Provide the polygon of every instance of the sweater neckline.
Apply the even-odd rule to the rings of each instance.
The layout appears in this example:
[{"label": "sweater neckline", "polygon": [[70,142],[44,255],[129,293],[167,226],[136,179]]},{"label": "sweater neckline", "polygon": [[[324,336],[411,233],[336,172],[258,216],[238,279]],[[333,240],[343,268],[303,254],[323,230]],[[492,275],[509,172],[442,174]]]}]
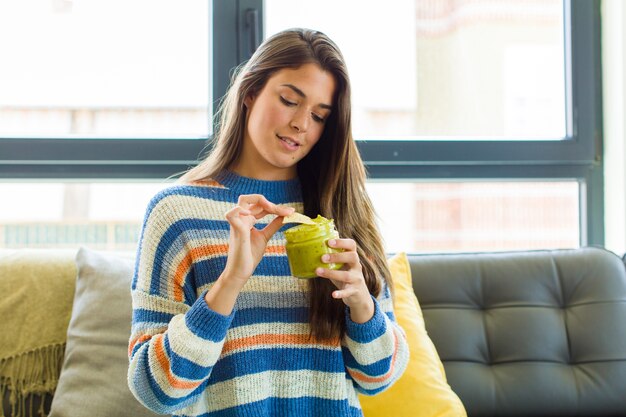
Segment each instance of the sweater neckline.
[{"label": "sweater neckline", "polygon": [[278,180],[274,181],[268,180],[262,180],[254,178],[242,176],[230,170],[226,170],[217,175],[216,181],[227,188],[239,194],[260,194],[264,196],[269,200],[273,202],[296,201],[301,201],[301,185],[298,178],[287,180]]}]

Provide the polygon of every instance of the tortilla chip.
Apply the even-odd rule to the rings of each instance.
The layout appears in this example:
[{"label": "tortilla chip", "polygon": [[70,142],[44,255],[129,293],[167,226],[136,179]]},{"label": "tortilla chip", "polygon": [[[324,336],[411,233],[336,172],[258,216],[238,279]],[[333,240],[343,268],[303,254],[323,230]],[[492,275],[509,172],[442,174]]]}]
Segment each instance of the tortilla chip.
[{"label": "tortilla chip", "polygon": [[305,215],[297,212],[295,212],[288,216],[285,216],[283,220],[283,224],[290,223],[297,223],[314,225],[315,224],[312,220],[312,219]]}]

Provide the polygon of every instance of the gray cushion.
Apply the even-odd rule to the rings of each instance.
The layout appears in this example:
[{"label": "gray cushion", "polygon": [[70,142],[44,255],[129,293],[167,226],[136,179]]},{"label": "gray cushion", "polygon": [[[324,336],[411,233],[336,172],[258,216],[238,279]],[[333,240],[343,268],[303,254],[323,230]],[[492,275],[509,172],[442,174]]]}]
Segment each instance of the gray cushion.
[{"label": "gray cushion", "polygon": [[414,290],[422,308],[427,328],[444,364],[449,384],[462,400],[470,416],[626,416],[626,274],[624,264],[615,254],[597,248],[583,248],[574,250],[458,255],[410,255]]},{"label": "gray cushion", "polygon": [[67,336],[67,342],[63,367],[51,407],[50,417],[102,417],[125,416],[142,417],[156,415],[145,408],[134,398],[128,387],[127,381],[128,357],[128,344],[132,311],[130,292],[130,283],[133,272],[133,259],[89,251],[83,248],[78,251],[76,258],[78,273],[72,314]]}]

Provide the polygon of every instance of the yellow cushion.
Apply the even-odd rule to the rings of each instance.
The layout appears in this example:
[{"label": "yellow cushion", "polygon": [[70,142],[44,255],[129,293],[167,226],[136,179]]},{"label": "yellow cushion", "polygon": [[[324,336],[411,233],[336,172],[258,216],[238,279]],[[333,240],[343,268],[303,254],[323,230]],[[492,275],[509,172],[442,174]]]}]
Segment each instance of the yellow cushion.
[{"label": "yellow cushion", "polygon": [[388,260],[395,288],[394,311],[397,322],[405,330],[410,352],[410,358],[406,371],[389,389],[374,396],[359,396],[365,417],[405,417],[452,417],[467,416],[463,404],[447,383],[443,366],[435,348],[426,331],[421,309],[413,291],[410,267],[405,253],[400,253]]}]

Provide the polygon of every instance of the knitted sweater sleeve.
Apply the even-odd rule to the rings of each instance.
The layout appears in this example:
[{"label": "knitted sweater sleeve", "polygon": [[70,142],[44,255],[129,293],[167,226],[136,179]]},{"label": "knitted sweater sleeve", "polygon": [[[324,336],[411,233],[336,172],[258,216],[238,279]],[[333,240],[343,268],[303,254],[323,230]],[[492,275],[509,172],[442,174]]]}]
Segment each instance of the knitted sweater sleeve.
[{"label": "knitted sweater sleeve", "polygon": [[148,207],[141,234],[134,275],[131,288],[133,311],[129,352],[128,384],[135,397],[148,408],[160,414],[169,414],[194,402],[204,389],[213,367],[219,357],[232,317],[220,315],[208,308],[203,295],[197,298],[189,283],[193,281],[193,256],[186,248],[181,218],[177,218],[180,198],[172,193],[163,192],[153,198]]},{"label": "knitted sweater sleeve", "polygon": [[374,395],[390,387],[403,373],[408,363],[409,352],[405,334],[401,327],[396,323],[393,311],[392,299],[388,288],[385,284],[378,299],[373,297],[375,312],[373,316],[368,322],[361,324],[353,322],[350,318],[349,308],[346,308],[346,332],[342,341],[342,348],[346,369],[352,380],[357,391],[366,395]]}]

